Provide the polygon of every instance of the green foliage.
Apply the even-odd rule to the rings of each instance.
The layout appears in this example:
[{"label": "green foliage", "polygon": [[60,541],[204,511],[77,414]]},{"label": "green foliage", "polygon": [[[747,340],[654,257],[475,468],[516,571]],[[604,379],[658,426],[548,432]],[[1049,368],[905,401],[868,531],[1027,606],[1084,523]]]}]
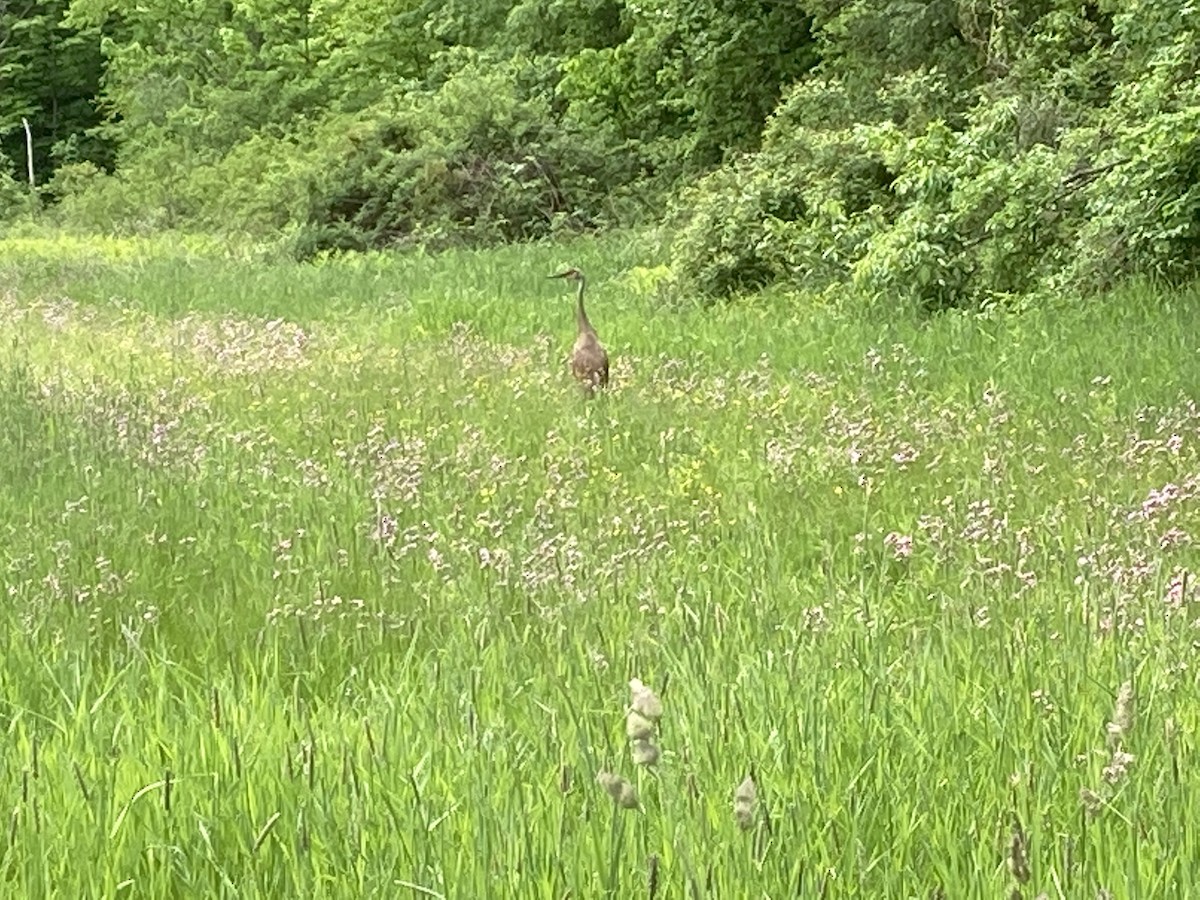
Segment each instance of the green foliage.
[{"label": "green foliage", "polygon": [[648,163],[671,172],[694,171],[720,161],[724,153],[757,147],[761,127],[786,85],[806,72],[816,60],[808,13],[800,3],[763,4],[753,0],[651,0],[625,6],[629,37],[610,46],[584,49],[563,61],[563,78],[557,89],[575,119],[631,145]]},{"label": "green foliage", "polygon": [[60,215],[64,221],[97,226],[111,213],[109,226],[128,231],[180,226],[288,233],[295,252],[386,246],[399,242],[474,243],[535,237],[565,227],[589,227],[612,219],[624,186],[638,174],[630,158],[560,114],[553,101],[557,54],[622,37],[619,4],[525,2],[473,9],[505,23],[489,51],[458,45],[438,53],[440,42],[465,26],[454,3],[434,10],[412,0],[279,7],[271,2],[193,2],[183,14],[153,3],[130,11],[112,0],[75,0],[72,20],[85,27],[103,27],[119,14],[125,31],[109,45],[108,97],[122,115],[109,126],[122,145],[117,177],[62,185]]},{"label": "green foliage", "polygon": [[557,126],[544,99],[522,97],[515,83],[516,69],[481,60],[466,64],[432,94],[409,94],[395,112],[379,112],[349,136],[353,150],[340,159],[333,159],[315,187],[299,239],[300,251],[376,247],[401,242],[480,244],[537,237],[562,227],[584,227],[604,218],[609,188],[628,177],[605,153],[603,145],[570,126]]},{"label": "green foliage", "polygon": [[779,239],[783,230],[807,211],[800,187],[781,172],[774,178],[752,164],[743,161],[710,174],[695,187],[682,191],[678,202],[689,211],[675,242],[674,263],[690,283],[704,285],[706,290],[722,295],[756,290],[774,281],[786,263]]},{"label": "green foliage", "polygon": [[[37,205],[36,198],[30,196],[30,192],[26,183],[18,181],[8,174],[4,167],[0,165],[0,223],[6,222],[33,210]],[[0,156],[0,163],[4,158]]]},{"label": "green foliage", "polygon": [[425,31],[443,47],[461,47],[479,50],[495,45],[505,34],[505,24],[509,13],[516,4],[518,0],[426,0],[418,12],[424,22]]},{"label": "green foliage", "polygon": [[23,117],[29,120],[32,134],[35,176],[41,184],[49,180],[56,165],[83,161],[109,167],[113,160],[113,145],[96,131],[101,119],[97,100],[103,69],[99,29],[94,27],[72,28],[61,21],[69,5],[67,0],[27,0],[23,2],[0,4],[0,153],[6,173],[24,176],[26,152]]},{"label": "green foliage", "polygon": [[568,59],[584,50],[617,46],[629,36],[625,3],[621,0],[519,0],[508,13],[504,37],[492,43],[494,51],[506,50],[519,55],[548,56],[558,59]]},{"label": "green foliage", "polygon": [[[823,58],[819,74],[794,88],[766,128],[762,151],[738,165],[739,176],[711,179],[685,202],[698,213],[682,227],[675,257],[693,289],[717,296],[743,284],[801,280],[815,286],[844,284],[872,295],[914,299],[933,306],[978,305],[1018,295],[1077,288],[1095,290],[1137,273],[1178,280],[1196,275],[1199,198],[1196,186],[1200,93],[1196,72],[1197,23],[1187,4],[1171,4],[1149,15],[1142,4],[1043,2],[1015,7],[964,0],[956,4],[844,3],[818,19]],[[799,221],[782,221],[769,205],[773,195],[798,188],[806,213]],[[714,213],[727,205],[738,211],[732,229]],[[882,27],[885,20],[905,23],[899,30]],[[716,255],[715,270],[699,261]]]},{"label": "green foliage", "polygon": [[[35,0],[36,17],[0,16],[18,50],[6,65],[18,88],[0,107],[0,129],[11,129],[23,111],[67,101],[70,90],[95,91],[102,62],[108,119],[101,128],[73,128],[39,150],[71,168],[51,188],[61,222],[130,232],[183,227],[285,236],[295,254],[404,245],[487,244],[636,220],[670,192],[675,268],[689,292],[720,297],[780,282],[832,293],[843,291],[937,306],[973,306],[1072,289],[1098,290],[1135,274],[1177,280],[1194,276],[1200,241],[1197,136],[1200,131],[1200,23],[1186,0],[1147,6],[1134,0],[1040,0],[1019,4],[987,0],[812,0],[803,4],[729,0],[346,0],[189,0],[185,3],[72,0]],[[43,56],[73,59],[58,81],[31,79]],[[80,163],[108,169],[88,140],[116,142],[116,171],[108,178]]]},{"label": "green foliage", "polygon": [[187,225],[257,234],[285,233],[293,252],[303,257],[325,250],[353,250],[417,243],[431,246],[496,243],[597,226],[613,220],[622,196],[614,189],[632,177],[624,158],[608,155],[604,144],[567,123],[557,123],[545,99],[525,96],[519,84],[527,67],[480,60],[456,64],[456,73],[434,90],[399,89],[358,112],[332,112],[316,120],[301,120],[277,134],[254,131],[223,152],[193,151],[166,137],[146,144],[133,163],[109,178],[82,168],[70,168],[54,185],[61,220],[86,227],[111,227],[136,232]]},{"label": "green foliage", "polygon": [[[800,76],[815,60],[808,16],[801,7],[730,0],[660,0],[644,6],[617,0],[491,0],[485,3],[362,0],[292,4],[269,0],[191,0],[182,6],[153,2],[130,7],[115,0],[72,0],[69,23],[107,35],[105,97],[115,114],[105,127],[121,148],[117,177],[60,191],[63,221],[99,224],[110,211],[119,229],[235,224],[237,228],[288,230],[301,253],[325,248],[383,246],[398,241],[483,242],[540,236],[558,228],[632,219],[681,172],[702,170],[727,152],[756,147],[762,123],[788,81]],[[349,142],[335,135],[339,126],[354,137]]]}]

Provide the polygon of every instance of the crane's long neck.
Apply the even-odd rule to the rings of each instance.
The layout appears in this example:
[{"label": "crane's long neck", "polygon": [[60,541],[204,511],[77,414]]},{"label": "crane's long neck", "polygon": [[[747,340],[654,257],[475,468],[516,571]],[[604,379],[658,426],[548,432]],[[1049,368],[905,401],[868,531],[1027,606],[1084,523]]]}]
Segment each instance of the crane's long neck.
[{"label": "crane's long neck", "polygon": [[585,281],[581,276],[578,283],[577,296],[577,303],[576,314],[578,330],[580,334],[589,333],[595,334],[594,329],[587,316],[584,306],[584,299]]}]

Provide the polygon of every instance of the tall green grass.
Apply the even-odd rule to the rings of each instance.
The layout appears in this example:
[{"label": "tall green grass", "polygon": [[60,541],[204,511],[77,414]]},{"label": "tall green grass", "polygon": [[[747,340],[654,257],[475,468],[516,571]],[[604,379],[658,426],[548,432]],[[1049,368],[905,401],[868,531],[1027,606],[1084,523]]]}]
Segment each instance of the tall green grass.
[{"label": "tall green grass", "polygon": [[[162,241],[139,244],[41,237],[0,242],[0,554],[7,594],[0,633],[0,791],[11,814],[0,826],[0,876],[12,896],[823,897],[1178,897],[1200,878],[1196,782],[1196,548],[1200,478],[1196,296],[1141,290],[1019,315],[920,317],[880,308],[858,315],[779,296],[707,309],[658,298],[659,251],[648,237],[427,257],[360,257],[301,267],[250,249]],[[613,357],[615,389],[588,404],[568,382],[563,360],[573,338],[572,296],[545,276],[567,262],[588,272],[590,311]],[[635,766],[624,725],[634,677],[661,695],[657,766]],[[638,808],[622,809],[596,779],[604,771],[629,780]],[[751,774],[757,791],[749,829],[734,819],[734,791]],[[1135,699],[1131,718],[1116,700],[1127,681]]]}]

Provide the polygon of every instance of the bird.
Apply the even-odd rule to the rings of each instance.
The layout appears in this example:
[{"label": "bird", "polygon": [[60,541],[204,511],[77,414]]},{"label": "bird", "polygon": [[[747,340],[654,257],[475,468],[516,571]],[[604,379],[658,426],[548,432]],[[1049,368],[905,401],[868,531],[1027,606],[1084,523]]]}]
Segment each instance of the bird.
[{"label": "bird", "polygon": [[607,388],[609,381],[609,357],[587,315],[584,306],[585,277],[578,268],[572,267],[549,277],[573,281],[578,285],[577,292],[576,317],[578,331],[570,361],[572,374],[582,385],[587,396],[592,396],[597,388]]}]

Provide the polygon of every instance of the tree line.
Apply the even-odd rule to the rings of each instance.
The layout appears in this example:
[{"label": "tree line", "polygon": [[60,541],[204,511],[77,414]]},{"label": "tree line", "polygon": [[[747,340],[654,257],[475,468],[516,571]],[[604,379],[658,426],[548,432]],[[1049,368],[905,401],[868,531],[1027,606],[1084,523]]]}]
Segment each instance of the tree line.
[{"label": "tree line", "polygon": [[[783,282],[814,291],[909,297],[932,306],[959,306],[1106,288],[1132,274],[1175,280],[1194,277],[1197,256],[1200,12],[1187,0],[489,0],[22,0],[1,0],[0,19],[0,200],[11,215],[30,208],[72,226],[110,230],[203,229],[276,237],[301,259],[328,250],[487,244],[660,220],[671,227],[673,272],[680,287],[716,298]],[[24,186],[24,118],[32,127],[37,198]]]}]

